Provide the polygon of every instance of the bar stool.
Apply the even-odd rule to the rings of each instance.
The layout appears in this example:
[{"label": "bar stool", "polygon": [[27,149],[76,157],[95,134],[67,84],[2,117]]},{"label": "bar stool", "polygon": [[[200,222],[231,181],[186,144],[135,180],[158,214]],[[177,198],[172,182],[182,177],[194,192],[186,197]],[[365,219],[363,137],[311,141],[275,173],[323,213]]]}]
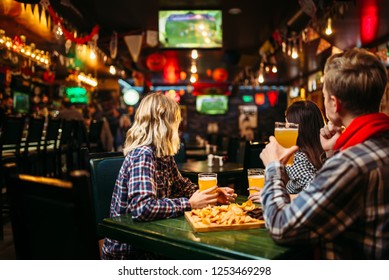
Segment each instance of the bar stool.
[{"label": "bar stool", "polygon": [[54,177],[59,176],[60,172],[58,168],[58,162],[60,162],[59,147],[59,138],[61,130],[61,120],[49,117],[47,123],[46,129],[44,135],[44,140],[42,157],[43,159],[43,176]]},{"label": "bar stool", "polygon": [[41,118],[36,118],[30,117],[28,123],[27,136],[25,140],[22,144],[23,148],[23,152],[22,157],[23,158],[21,166],[23,172],[29,174],[40,175],[43,169],[42,154],[42,140],[43,132],[45,121],[45,119]]},{"label": "bar stool", "polygon": [[4,233],[3,232],[3,212],[8,212],[7,196],[5,186],[4,177],[4,164],[13,162],[17,163],[20,162],[21,154],[21,145],[23,133],[25,125],[25,117],[7,116],[4,121],[0,131],[0,240],[3,240]]}]

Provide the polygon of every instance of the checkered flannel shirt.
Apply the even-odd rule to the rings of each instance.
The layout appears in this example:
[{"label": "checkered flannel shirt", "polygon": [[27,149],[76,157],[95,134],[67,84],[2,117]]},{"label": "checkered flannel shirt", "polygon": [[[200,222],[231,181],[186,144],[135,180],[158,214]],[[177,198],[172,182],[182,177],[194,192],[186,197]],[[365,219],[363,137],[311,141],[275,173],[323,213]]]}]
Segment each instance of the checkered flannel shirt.
[{"label": "checkered flannel shirt", "polygon": [[283,165],[278,162],[271,162],[266,167],[266,180],[264,189],[261,194],[265,222],[270,234],[277,243],[306,246],[310,243],[320,244],[321,258],[332,259],[389,259],[389,135],[387,133],[381,137],[368,140],[338,153],[326,161],[322,168],[316,173],[315,177],[307,189],[299,193],[295,199],[291,202],[285,186],[288,179]]},{"label": "checkered flannel shirt", "polygon": [[289,180],[286,186],[287,189],[290,194],[296,194],[308,187],[311,181],[312,181],[317,170],[313,165],[308,159],[307,155],[301,151],[297,151],[294,156],[293,166],[286,166],[285,168],[289,178]]},{"label": "checkered flannel shirt", "polygon": [[[128,153],[120,170],[114,189],[111,204],[110,217],[114,217],[131,213],[133,219],[139,221],[146,221],[174,217],[182,215],[191,208],[188,200],[198,187],[187,178],[182,177],[172,156],[157,158],[155,154],[155,149],[150,146],[143,146],[133,150]],[[123,259],[127,258],[131,250],[130,246],[111,239],[105,239],[103,250],[103,258],[110,258]]]}]

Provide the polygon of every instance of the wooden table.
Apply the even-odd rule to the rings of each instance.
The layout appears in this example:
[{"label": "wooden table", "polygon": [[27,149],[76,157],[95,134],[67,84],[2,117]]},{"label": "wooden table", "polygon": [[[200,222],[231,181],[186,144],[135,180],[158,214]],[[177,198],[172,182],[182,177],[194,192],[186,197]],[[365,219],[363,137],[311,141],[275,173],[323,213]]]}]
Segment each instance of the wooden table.
[{"label": "wooden table", "polygon": [[266,228],[254,229],[236,230],[213,232],[195,233],[183,216],[175,218],[145,222],[134,222],[129,214],[121,217],[109,218],[104,219],[99,225],[98,229],[100,235],[131,244],[144,250],[154,252],[172,259],[307,259],[308,246],[293,248],[277,245],[271,238]]}]

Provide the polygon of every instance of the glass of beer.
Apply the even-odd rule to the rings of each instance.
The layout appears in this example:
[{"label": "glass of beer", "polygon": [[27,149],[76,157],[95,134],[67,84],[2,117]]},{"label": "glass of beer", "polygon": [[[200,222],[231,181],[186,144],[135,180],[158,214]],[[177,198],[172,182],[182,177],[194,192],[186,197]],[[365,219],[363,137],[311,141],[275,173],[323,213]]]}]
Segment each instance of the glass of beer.
[{"label": "glass of beer", "polygon": [[198,183],[200,192],[215,186],[217,185],[217,173],[199,173],[198,176]]},{"label": "glass of beer", "polygon": [[[275,122],[275,135],[274,135],[279,144],[286,148],[289,148],[296,144],[298,136],[298,133],[299,125],[294,123],[282,122]],[[292,165],[294,156],[291,156],[288,161],[286,165]]]},{"label": "glass of beer", "polygon": [[[264,186],[265,176],[265,170],[261,168],[251,168],[247,169],[249,187],[256,187],[261,189],[262,190]],[[253,189],[249,189],[249,191],[250,195],[258,191]]]}]

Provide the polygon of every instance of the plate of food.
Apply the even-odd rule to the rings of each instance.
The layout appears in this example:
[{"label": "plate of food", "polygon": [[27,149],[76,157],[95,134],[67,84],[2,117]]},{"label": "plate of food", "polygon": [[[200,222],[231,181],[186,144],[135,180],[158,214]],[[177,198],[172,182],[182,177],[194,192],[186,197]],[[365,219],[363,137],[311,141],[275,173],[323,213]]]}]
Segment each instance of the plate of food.
[{"label": "plate of food", "polygon": [[262,216],[262,209],[253,204],[251,200],[249,200],[241,204],[233,203],[228,205],[214,206],[210,206],[200,209],[195,209],[185,212],[185,218],[195,232],[204,232],[228,230],[236,230],[257,228],[264,227],[265,223]]}]

